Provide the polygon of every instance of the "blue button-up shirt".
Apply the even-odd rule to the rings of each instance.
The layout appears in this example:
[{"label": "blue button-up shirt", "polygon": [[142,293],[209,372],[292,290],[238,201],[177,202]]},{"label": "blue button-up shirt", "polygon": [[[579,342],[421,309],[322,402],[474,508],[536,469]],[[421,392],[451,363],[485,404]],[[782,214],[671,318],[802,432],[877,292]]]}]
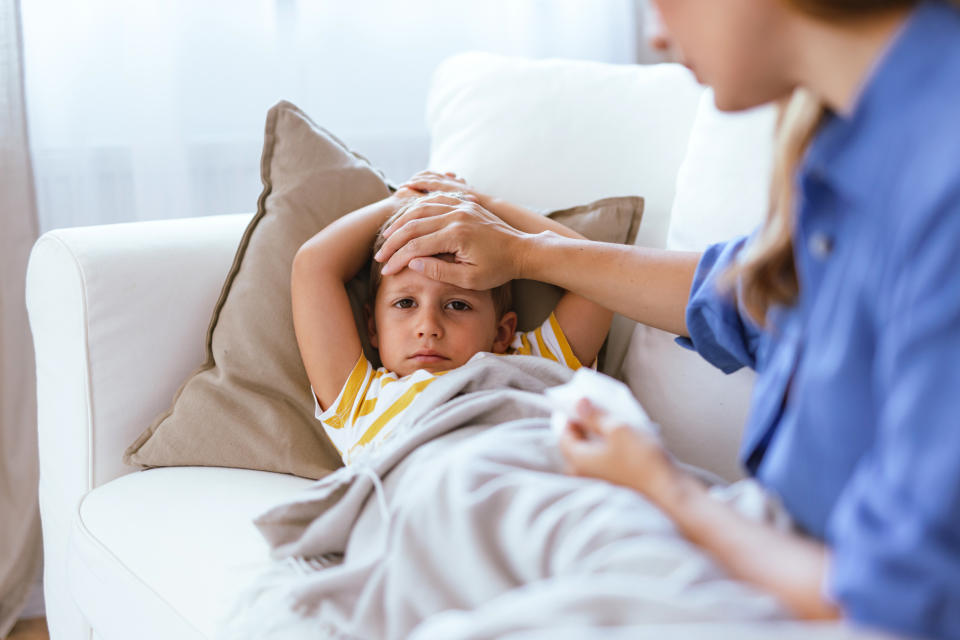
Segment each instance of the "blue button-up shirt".
[{"label": "blue button-up shirt", "polygon": [[749,237],[709,247],[698,265],[687,311],[690,340],[680,339],[727,373],[747,365],[758,372],[740,455],[746,469],[780,497],[799,525],[828,544],[833,554],[824,590],[852,620],[914,635],[960,639],[960,9],[941,1],[930,0],[919,5],[874,66],[848,118],[830,113],[808,150],[797,175],[794,250],[801,295],[793,306],[772,308],[761,331],[715,285]]}]

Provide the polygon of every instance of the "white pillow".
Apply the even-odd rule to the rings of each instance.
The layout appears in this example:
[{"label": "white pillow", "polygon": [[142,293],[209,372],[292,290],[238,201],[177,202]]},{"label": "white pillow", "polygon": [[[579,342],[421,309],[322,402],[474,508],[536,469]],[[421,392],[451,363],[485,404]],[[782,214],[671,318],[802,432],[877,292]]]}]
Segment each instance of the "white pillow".
[{"label": "white pillow", "polygon": [[665,247],[676,173],[686,149],[689,132],[703,89],[685,67],[673,64],[637,66],[557,59],[535,60],[472,52],[449,57],[435,70],[428,98],[427,121],[431,136],[430,169],[457,172],[480,190],[541,211],[564,208],[611,196],[638,195],[645,197],[645,211],[636,244]]},{"label": "white pillow", "polygon": [[[710,244],[750,232],[763,221],[768,204],[773,154],[773,139],[776,115],[772,105],[734,114],[717,111],[711,89],[702,96],[690,137],[687,154],[679,170],[667,244],[670,249],[701,252]],[[623,377],[654,420],[661,425],[667,447],[681,460],[710,469],[730,481],[742,476],[737,454],[748,412],[755,374],[746,368],[727,376],[699,356],[676,345],[673,334],[637,324],[623,366]]]},{"label": "white pillow", "polygon": [[764,220],[768,205],[773,159],[773,144],[776,116],[775,106],[769,105],[738,113],[721,112],[716,108],[712,89],[707,89],[702,96],[690,136],[686,155],[677,173],[675,197],[670,218],[667,247],[676,250],[702,251],[711,244],[750,232]]}]

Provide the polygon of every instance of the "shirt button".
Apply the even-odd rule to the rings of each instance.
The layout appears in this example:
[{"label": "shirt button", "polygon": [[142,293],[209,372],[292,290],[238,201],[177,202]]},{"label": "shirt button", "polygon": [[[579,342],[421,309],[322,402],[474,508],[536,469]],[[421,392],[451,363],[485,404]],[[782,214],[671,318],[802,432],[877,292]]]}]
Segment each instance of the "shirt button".
[{"label": "shirt button", "polygon": [[810,248],[812,255],[818,259],[825,260],[832,253],[833,247],[833,241],[831,237],[826,234],[821,232],[817,232],[812,235],[810,239]]}]

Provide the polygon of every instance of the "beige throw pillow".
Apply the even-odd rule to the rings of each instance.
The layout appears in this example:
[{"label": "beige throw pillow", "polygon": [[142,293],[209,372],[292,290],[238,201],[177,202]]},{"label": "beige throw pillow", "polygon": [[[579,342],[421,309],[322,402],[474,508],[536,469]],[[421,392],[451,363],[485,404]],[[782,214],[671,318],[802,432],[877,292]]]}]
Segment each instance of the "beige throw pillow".
[{"label": "beige throw pillow", "polygon": [[[546,215],[592,240],[633,245],[638,231],[644,204],[643,198],[636,196],[604,198],[589,204],[551,212]],[[547,318],[563,294],[563,290],[558,287],[535,281],[516,279],[513,283],[513,306],[518,315],[518,330],[527,331],[534,329]]]},{"label": "beige throw pillow", "polygon": [[[302,365],[293,328],[290,298],[290,272],[294,253],[308,239],[338,217],[387,196],[391,191],[382,173],[289,102],[280,102],[268,111],[261,165],[263,188],[256,213],[245,232],[207,330],[207,360],[180,386],[169,410],[157,417],[125,452],[124,463],[145,467],[195,465],[246,468],[288,473],[309,478],[320,478],[342,464],[315,417],[309,381]],[[591,239],[632,244],[642,213],[642,197],[612,198],[550,214]],[[516,282],[516,303],[522,326],[535,326],[551,312],[560,291],[540,283]],[[366,293],[366,273],[359,274],[348,286],[356,320],[363,327],[361,307]],[[376,354],[366,342],[366,330],[359,331],[369,358],[376,362]]]}]

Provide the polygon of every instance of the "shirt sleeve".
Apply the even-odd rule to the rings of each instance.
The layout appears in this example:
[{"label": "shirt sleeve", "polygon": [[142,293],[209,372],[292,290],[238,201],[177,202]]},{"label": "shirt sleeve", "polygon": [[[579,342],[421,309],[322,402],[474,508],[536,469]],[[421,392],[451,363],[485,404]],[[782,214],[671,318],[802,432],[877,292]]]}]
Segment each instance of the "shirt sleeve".
[{"label": "shirt sleeve", "polygon": [[732,264],[749,238],[745,236],[728,242],[715,244],[707,248],[698,264],[693,281],[685,316],[689,337],[677,337],[676,342],[682,346],[696,351],[709,362],[726,373],[731,373],[745,366],[756,369],[756,354],[762,331],[740,309],[735,298],[718,289],[718,281]]},{"label": "shirt sleeve", "polygon": [[906,243],[901,254],[889,256],[896,273],[881,281],[890,295],[877,341],[875,383],[879,411],[875,443],[861,459],[828,520],[827,539],[833,552],[825,589],[852,620],[914,635],[936,637],[960,637],[960,410],[960,251],[960,188],[949,205],[934,222],[922,222],[914,240]]},{"label": "shirt sleeve", "polygon": [[511,353],[517,355],[533,355],[543,357],[559,363],[572,370],[576,370],[583,366],[574,354],[564,333],[554,313],[552,311],[550,315],[539,327],[532,331],[517,333],[511,346]]},{"label": "shirt sleeve", "polygon": [[364,399],[365,393],[370,381],[374,375],[374,369],[362,352],[347,380],[335,400],[325,411],[321,409],[316,394],[311,387],[315,402],[315,417],[322,422],[324,427],[328,429],[340,429],[351,426],[355,420],[357,414],[356,405]]}]

